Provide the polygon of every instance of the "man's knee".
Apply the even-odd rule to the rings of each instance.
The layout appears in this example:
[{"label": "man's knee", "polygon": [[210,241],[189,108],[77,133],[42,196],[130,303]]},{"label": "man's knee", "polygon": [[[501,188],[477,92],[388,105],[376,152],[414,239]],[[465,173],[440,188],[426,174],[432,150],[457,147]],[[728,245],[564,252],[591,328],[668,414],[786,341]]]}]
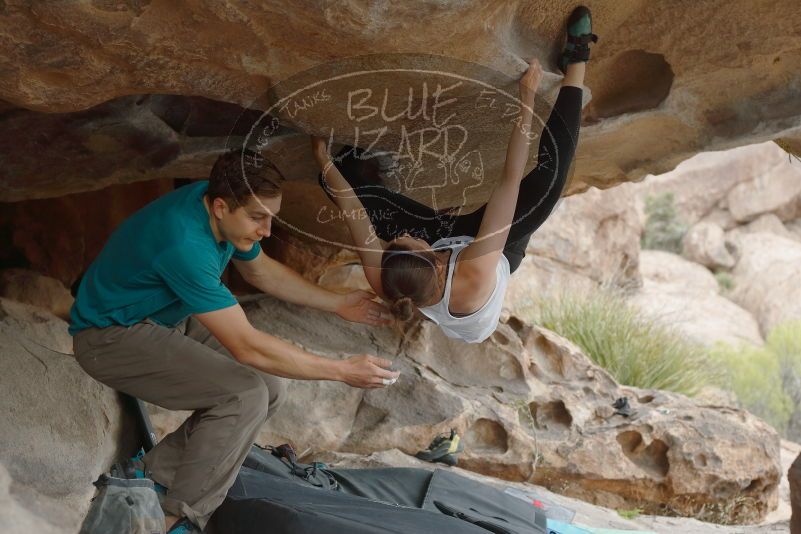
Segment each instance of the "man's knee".
[{"label": "man's knee", "polygon": [[256,414],[269,418],[275,414],[285,402],[287,398],[287,380],[276,376],[259,373],[253,373],[259,378],[258,385],[253,385],[246,394],[248,409]]},{"label": "man's knee", "polygon": [[237,394],[238,401],[241,402],[242,410],[246,416],[253,418],[263,418],[267,416],[270,402],[271,392],[265,383],[256,372],[252,372],[249,380],[243,381],[242,388]]},{"label": "man's knee", "polygon": [[269,392],[268,407],[268,417],[270,417],[276,413],[286,401],[287,397],[287,389],[286,380],[279,377],[271,377],[273,378],[265,383]]}]

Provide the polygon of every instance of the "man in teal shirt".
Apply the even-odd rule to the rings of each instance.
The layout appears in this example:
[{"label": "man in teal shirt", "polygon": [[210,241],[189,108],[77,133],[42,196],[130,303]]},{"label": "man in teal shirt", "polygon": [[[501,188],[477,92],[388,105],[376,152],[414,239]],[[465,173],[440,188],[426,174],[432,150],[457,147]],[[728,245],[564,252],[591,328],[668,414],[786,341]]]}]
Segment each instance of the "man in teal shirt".
[{"label": "man in teal shirt", "polygon": [[202,529],[229,489],[261,425],[284,400],[283,378],[341,381],[353,387],[374,388],[390,384],[399,374],[389,370],[391,362],[369,355],[357,355],[341,361],[318,357],[280,339],[255,329],[220,278],[231,258],[245,280],[262,291],[286,301],[336,313],[345,319],[376,325],[388,323],[387,308],[373,301],[374,295],[360,290],[340,295],[314,285],[262,252],[258,241],[270,235],[272,220],[281,207],[280,171],[255,153],[237,151],[221,155],[212,170],[210,179],[177,189],[140,209],[116,229],[81,281],[71,313],[70,331],[78,364],[91,376],[110,387],[171,410],[193,410],[193,414],[146,455],[143,460],[150,477],[168,490],[163,505],[172,534]]}]

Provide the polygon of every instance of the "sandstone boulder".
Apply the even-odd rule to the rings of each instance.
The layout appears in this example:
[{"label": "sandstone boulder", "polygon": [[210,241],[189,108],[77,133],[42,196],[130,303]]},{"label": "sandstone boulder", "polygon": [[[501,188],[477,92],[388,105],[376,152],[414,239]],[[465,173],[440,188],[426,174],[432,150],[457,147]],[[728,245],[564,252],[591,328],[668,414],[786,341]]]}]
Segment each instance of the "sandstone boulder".
[{"label": "sandstone boulder", "polygon": [[778,216],[773,213],[765,213],[747,224],[735,228],[729,233],[729,237],[735,236],[741,233],[758,233],[762,232],[776,235],[780,237],[801,241],[801,235],[797,235],[790,230],[781,220]]},{"label": "sandstone boulder", "polygon": [[644,289],[629,299],[630,303],[637,307],[641,312],[658,321],[674,327],[694,340],[708,346],[721,342],[736,346],[745,341],[756,346],[764,343],[758,324],[750,313],[724,297],[716,294],[694,294],[685,292],[673,293],[657,286]]},{"label": "sandstone boulder", "polygon": [[736,220],[742,222],[748,222],[765,213],[775,213],[780,219],[785,220],[793,219],[801,216],[801,164],[793,164],[785,158],[780,163],[766,172],[756,176],[747,182],[739,183],[730,190],[727,196],[728,209]]},{"label": "sandstone boulder", "polygon": [[673,289],[678,290],[682,289],[690,291],[706,293],[714,293],[718,291],[718,283],[710,271],[704,267],[670,252],[655,250],[641,250],[639,270],[643,278],[643,287],[657,285],[668,286]]},{"label": "sandstone boulder", "polygon": [[787,230],[794,236],[794,239],[801,241],[801,218],[800,218],[789,221],[787,221],[784,225]]},{"label": "sandstone boulder", "polygon": [[[27,110],[17,110],[4,117],[2,123],[6,134],[0,140],[0,157],[6,165],[2,175],[0,198],[4,202],[61,196],[73,193],[95,190],[114,185],[168,178],[206,178],[218,154],[225,150],[224,136],[238,133],[232,128],[242,111],[239,106],[219,103],[200,98],[175,95],[135,95],[118,98],[86,110],[62,114],[39,113]],[[124,206],[124,197],[118,205],[105,206],[119,209]]]},{"label": "sandstone boulder", "polygon": [[[0,298],[0,344],[3,348],[0,360],[0,397],[4,408],[0,414],[0,428],[4,429],[0,438],[0,479],[7,470],[11,480],[9,493],[0,498],[2,517],[16,520],[23,524],[51,523],[41,531],[76,531],[94,493],[92,483],[123,451],[123,422],[122,411],[115,393],[86,375],[70,355],[71,343],[65,323],[46,311]],[[9,488],[8,482],[0,481],[0,488]],[[20,509],[38,518],[35,522]]]},{"label": "sandstone boulder", "polygon": [[564,294],[584,294],[596,290],[599,286],[599,282],[587,276],[574,271],[568,266],[548,258],[528,254],[521,263],[518,269],[510,279],[507,289],[504,305],[510,312],[522,317],[529,317],[536,312],[541,299],[559,298]]},{"label": "sandstone boulder", "polygon": [[317,277],[316,282],[320,285],[335,291],[340,291],[358,289],[369,291],[373,291],[367,280],[358,255],[354,252],[343,250],[328,262],[321,274]]},{"label": "sandstone boulder", "polygon": [[559,203],[545,223],[536,231],[528,245],[527,254],[551,260],[578,274],[600,283],[618,286],[638,286],[640,282],[637,272],[639,248],[639,237],[642,231],[635,205],[634,187],[629,183],[606,190],[590,189],[583,193],[566,198]]},{"label": "sandstone boulder", "polygon": [[741,183],[749,182],[787,164],[787,155],[772,142],[767,142],[723,151],[701,153],[681,163],[672,171],[656,176],[651,176],[636,186],[640,199],[669,192],[673,193],[676,209],[681,219],[687,224],[693,224],[706,217],[712,217],[709,222],[717,222],[726,229],[734,224],[730,214],[726,214],[727,209],[723,209],[718,205],[727,206],[729,192]]},{"label": "sandstone boulder", "polygon": [[771,328],[784,321],[801,318],[801,287],[798,283],[801,272],[801,244],[795,241],[767,233],[740,234],[735,240],[740,254],[737,264],[733,270],[734,288],[731,297],[735,302],[752,313],[758,321],[763,334],[767,335]]},{"label": "sandstone boulder", "polygon": [[728,269],[734,266],[736,260],[726,246],[724,230],[714,223],[701,221],[692,226],[685,235],[682,244],[682,251],[684,256],[691,261],[698,263],[711,269],[723,268]]},{"label": "sandstone boulder", "polygon": [[[547,71],[556,72],[554,51],[560,46],[567,5],[536,6],[515,0],[492,4],[469,2],[434,5],[417,2],[374,10],[350,1],[333,6],[313,1],[301,9],[285,0],[272,0],[266,3],[233,7],[192,1],[179,6],[155,3],[77,3],[64,6],[16,4],[1,12],[3,77],[0,93],[8,117],[22,108],[52,113],[78,112],[127,95],[196,95],[222,102],[246,106],[262,97],[274,84],[329,61],[368,54],[433,53],[460,61],[492,66],[506,81],[492,85],[509,92],[530,56],[542,58]],[[607,37],[594,49],[587,85],[593,89],[573,191],[592,185],[608,186],[668,170],[696,152],[798,135],[798,119],[801,109],[795,89],[786,83],[786,74],[799,68],[793,24],[800,12],[795,4],[756,9],[748,0],[696,3],[677,7],[654,3],[614,3],[593,6],[597,33]],[[155,165],[188,155],[176,153],[174,140],[168,139],[153,150]],[[715,20],[718,32],[698,32],[695,20]],[[124,161],[106,171],[127,180]],[[321,132],[330,116],[301,128]],[[478,133],[484,118],[477,115],[468,128]],[[405,87],[390,102],[400,107],[406,94]],[[90,151],[111,140],[101,134]],[[372,67],[375,58],[360,59],[362,68]],[[54,145],[54,138],[43,138],[42,147]],[[21,194],[42,194],[22,187]],[[109,178],[102,173],[91,180]],[[144,157],[145,168],[154,165]],[[120,148],[108,146],[109,154]]]},{"label": "sandstone boulder", "polygon": [[332,290],[349,289],[360,289],[368,291],[373,291],[366,278],[361,263],[355,262],[348,264],[333,266],[325,271],[319,278],[318,282],[321,286]]},{"label": "sandstone boulder", "polygon": [[[465,345],[445,337],[432,323],[422,322],[401,334],[389,328],[374,329],[344,322],[335,317],[262,298],[244,303],[249,317],[260,329],[292,340],[311,351],[333,358],[367,350],[392,360],[402,376],[392,387],[369,391],[355,390],[334,382],[292,382],[288,404],[264,428],[259,439],[270,444],[291,440],[299,451],[335,451],[362,454],[398,448],[409,455],[427,446],[434,434],[455,427],[464,438],[466,449],[460,461],[466,469],[514,481],[528,481],[614,508],[637,507],[657,511],[666,502],[682,514],[694,514],[704,507],[722,506],[739,495],[749,496],[742,517],[758,518],[775,506],[779,472],[779,443],[774,431],[742,410],[698,405],[683,396],[618,386],[606,372],[593,365],[576,347],[553,333],[528,325],[513,316],[483,345]],[[637,414],[629,419],[614,415],[611,404],[620,396],[628,396]],[[181,420],[168,412],[157,414],[161,429],[174,428]]]},{"label": "sandstone boulder", "polygon": [[708,270],[679,256],[664,251],[642,251],[640,261],[643,278],[643,288],[629,296],[629,302],[644,313],[659,321],[672,326],[697,341],[710,346],[720,341],[735,345],[744,342],[759,345],[764,343],[757,321],[749,312],[719,294],[718,282]]},{"label": "sandstone boulder", "polygon": [[0,271],[0,296],[12,300],[45,309],[62,319],[68,320],[70,309],[74,300],[67,288],[59,281],[32,271],[21,269],[8,269]]},{"label": "sandstone boulder", "polygon": [[634,189],[630,183],[605,190],[591,189],[583,193],[562,199],[548,219],[535,233],[529,243],[526,257],[511,279],[507,291],[505,306],[511,310],[526,313],[542,298],[558,297],[562,292],[580,293],[604,285],[619,287],[638,287],[641,282],[638,272],[639,238],[642,230],[634,198]]},{"label": "sandstone boulder", "polygon": [[11,486],[13,481],[5,467],[0,463],[0,512],[2,512],[4,533],[13,534],[27,534],[33,532],[45,534],[55,534],[69,532],[69,529],[57,527],[43,519],[35,508],[31,510],[30,503],[27,508],[18,501],[19,497],[11,494]]},{"label": "sandstone boulder", "polygon": [[731,215],[729,211],[719,208],[714,208],[698,222],[708,222],[719,226],[724,230],[730,230],[738,225],[738,224]]}]

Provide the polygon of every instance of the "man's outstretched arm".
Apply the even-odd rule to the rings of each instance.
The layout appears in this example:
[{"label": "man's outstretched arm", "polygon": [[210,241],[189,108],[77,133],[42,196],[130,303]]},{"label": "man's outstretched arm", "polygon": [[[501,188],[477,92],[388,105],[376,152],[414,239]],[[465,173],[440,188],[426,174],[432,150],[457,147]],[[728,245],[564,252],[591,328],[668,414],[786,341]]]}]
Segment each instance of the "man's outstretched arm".
[{"label": "man's outstretched arm", "polygon": [[311,380],[329,380],[340,381],[354,387],[365,388],[377,388],[386,386],[389,380],[396,379],[400,373],[388,370],[392,363],[388,360],[365,354],[353,356],[344,360],[337,360],[321,357],[307,352],[281,339],[258,330],[251,325],[240,305],[238,304],[223,309],[194,315],[220,342],[233,356],[237,361],[266,373],[287,378]]},{"label": "man's outstretched arm", "polygon": [[234,259],[233,262],[246,281],[263,292],[290,303],[307,306],[317,309],[336,313],[344,319],[374,325],[387,325],[391,320],[391,314],[385,306],[372,300],[376,296],[366,291],[357,291],[341,294],[327,290],[307,280],[291,269],[261,252],[255,259],[248,261]]}]

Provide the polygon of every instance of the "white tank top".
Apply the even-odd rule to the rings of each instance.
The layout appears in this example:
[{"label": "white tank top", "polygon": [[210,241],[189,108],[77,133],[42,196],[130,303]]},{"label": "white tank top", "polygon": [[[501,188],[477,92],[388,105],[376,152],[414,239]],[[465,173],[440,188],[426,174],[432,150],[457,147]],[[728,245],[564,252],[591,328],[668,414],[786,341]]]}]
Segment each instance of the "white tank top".
[{"label": "white tank top", "polygon": [[462,340],[468,343],[478,343],[488,338],[496,329],[501,313],[506,289],[510,275],[510,266],[506,257],[502,255],[496,267],[496,284],[492,293],[482,307],[471,315],[455,317],[449,312],[449,305],[453,274],[458,255],[475,238],[466,236],[440,239],[431,246],[435,249],[451,248],[452,250],[448,265],[444,295],[441,301],[431,306],[419,308],[422,313],[440,326],[443,331],[448,337]]}]

